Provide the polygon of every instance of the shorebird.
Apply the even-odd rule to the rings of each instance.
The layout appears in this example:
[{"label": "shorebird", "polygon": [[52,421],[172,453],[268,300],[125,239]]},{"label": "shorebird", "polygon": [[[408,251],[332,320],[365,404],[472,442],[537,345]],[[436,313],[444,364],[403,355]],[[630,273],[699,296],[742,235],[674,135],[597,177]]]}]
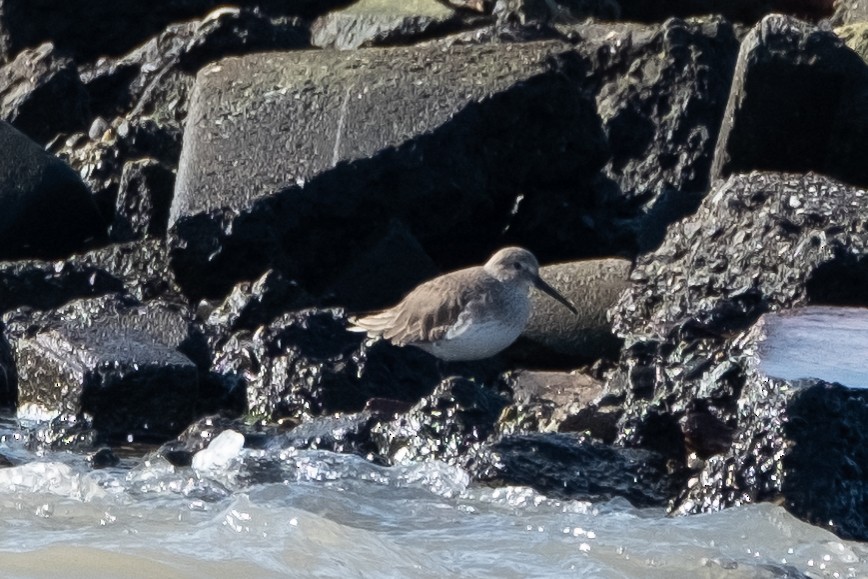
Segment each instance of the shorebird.
[{"label": "shorebird", "polygon": [[519,247],[508,247],[498,251],[482,266],[471,267],[442,275],[419,285],[393,307],[367,316],[350,318],[351,331],[367,332],[370,337],[381,337],[398,346],[410,345],[421,349],[444,361],[462,361],[479,360],[493,356],[513,343],[524,329],[530,314],[530,290],[533,285],[561,303],[575,314],[577,310],[570,302],[539,277],[538,261],[531,252]]}]

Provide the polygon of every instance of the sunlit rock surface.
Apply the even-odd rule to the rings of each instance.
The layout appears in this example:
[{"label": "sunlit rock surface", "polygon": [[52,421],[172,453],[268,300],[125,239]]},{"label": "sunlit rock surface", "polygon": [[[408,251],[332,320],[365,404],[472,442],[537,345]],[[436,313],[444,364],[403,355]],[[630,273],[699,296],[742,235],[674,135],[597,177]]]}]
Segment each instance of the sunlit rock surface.
[{"label": "sunlit rock surface", "polygon": [[[398,223],[443,270],[481,261],[492,252],[490,244],[510,222],[516,197],[535,182],[570,183],[579,188],[578,197],[591,194],[588,181],[604,162],[606,142],[592,102],[581,90],[581,73],[559,71],[552,58],[570,48],[562,42],[540,42],[500,47],[479,46],[371,49],[362,53],[326,51],[259,55],[222,61],[199,72],[170,217],[173,272],[191,297],[222,297],[235,280],[254,278],[273,265],[310,290],[319,290],[374,248],[377,252]],[[234,82],[239,74],[251,80],[243,85]],[[355,303],[360,310],[374,305],[374,295],[368,304]]]}]

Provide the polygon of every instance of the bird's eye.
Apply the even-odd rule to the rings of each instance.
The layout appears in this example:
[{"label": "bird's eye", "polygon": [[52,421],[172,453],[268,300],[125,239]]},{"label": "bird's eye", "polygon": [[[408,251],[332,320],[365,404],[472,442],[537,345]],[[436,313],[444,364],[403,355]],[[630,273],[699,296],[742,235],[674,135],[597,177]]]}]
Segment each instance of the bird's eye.
[{"label": "bird's eye", "polygon": [[518,270],[522,269],[522,267],[520,263],[515,261],[513,265],[514,269]]}]

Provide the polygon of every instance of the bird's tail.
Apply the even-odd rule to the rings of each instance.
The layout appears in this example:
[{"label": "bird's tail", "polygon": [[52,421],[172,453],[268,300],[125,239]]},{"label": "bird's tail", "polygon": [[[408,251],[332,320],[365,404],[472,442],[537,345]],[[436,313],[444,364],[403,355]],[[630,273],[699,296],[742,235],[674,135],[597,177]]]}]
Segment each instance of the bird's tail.
[{"label": "bird's tail", "polygon": [[385,311],[361,317],[350,317],[349,321],[351,325],[348,328],[349,331],[358,332],[367,332],[369,337],[380,337],[390,327],[394,320],[395,314],[389,311]]}]

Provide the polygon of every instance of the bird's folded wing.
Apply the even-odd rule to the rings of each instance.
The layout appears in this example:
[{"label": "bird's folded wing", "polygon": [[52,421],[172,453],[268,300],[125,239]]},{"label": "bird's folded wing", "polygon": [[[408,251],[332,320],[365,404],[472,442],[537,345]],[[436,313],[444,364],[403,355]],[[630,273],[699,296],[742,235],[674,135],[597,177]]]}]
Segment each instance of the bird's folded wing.
[{"label": "bird's folded wing", "polygon": [[403,346],[408,344],[432,342],[442,339],[467,305],[471,294],[466,278],[468,274],[467,270],[461,270],[434,279],[420,285],[411,292],[395,307],[358,320],[357,325],[366,328],[370,327],[379,335],[397,345]]}]

